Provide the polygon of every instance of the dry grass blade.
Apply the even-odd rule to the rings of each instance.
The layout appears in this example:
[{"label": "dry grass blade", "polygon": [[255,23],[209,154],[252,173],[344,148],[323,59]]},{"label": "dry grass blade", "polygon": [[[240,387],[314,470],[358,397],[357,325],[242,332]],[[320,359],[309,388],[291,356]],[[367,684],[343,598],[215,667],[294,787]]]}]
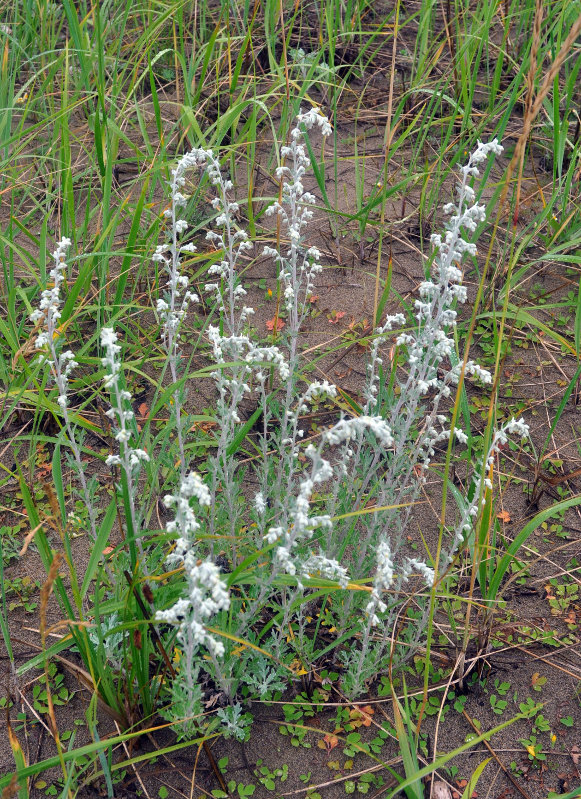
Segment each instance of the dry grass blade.
[{"label": "dry grass blade", "polygon": [[1,799],[12,799],[19,793],[20,787],[16,775],[13,775],[10,784],[3,790],[1,795]]},{"label": "dry grass blade", "polygon": [[[519,181],[517,185],[517,193],[520,186],[520,174],[524,160],[525,147],[533,124],[542,106],[543,102],[551,90],[554,80],[581,31],[581,14],[572,27],[553,63],[547,72],[534,102],[529,107],[530,99],[530,91],[536,70],[536,51],[533,65],[533,53],[531,53],[531,65],[527,81],[527,106],[528,110],[525,114],[523,121],[523,128],[516,145],[513,157],[507,170],[505,190],[505,197],[511,177],[516,166],[519,165]],[[535,29],[534,36],[537,36],[537,17],[540,32],[540,14],[542,10],[542,3],[541,8],[535,19]],[[517,202],[513,219],[514,226],[518,219],[518,192],[517,195]],[[533,37],[533,48],[536,41]],[[538,49],[538,39],[536,45]]]},{"label": "dry grass blade", "polygon": [[[514,171],[518,166],[519,174],[515,191],[516,202],[512,222],[514,232],[518,219],[520,183],[520,177],[523,168],[526,145],[534,122],[541,108],[553,85],[555,79],[581,31],[581,14],[572,27],[544,78],[534,103],[531,103],[531,88],[534,82],[534,75],[536,71],[536,51],[531,50],[531,62],[527,78],[527,85],[526,112],[523,118],[523,126],[515,147],[514,153],[505,173],[503,189],[499,199],[497,214],[487,255],[487,265],[492,257],[493,247],[500,221],[505,212],[509,189]],[[498,268],[493,276],[492,284],[495,285],[501,280],[508,282],[508,276],[512,269],[512,260],[507,264]],[[540,25],[542,8],[537,7],[537,12],[535,19],[534,41],[531,48],[538,48]],[[492,301],[490,294],[486,304],[488,309]]]},{"label": "dry grass blade", "polygon": [[[529,70],[527,77],[527,93],[525,103],[525,111],[524,116],[525,120],[529,118],[533,101],[534,81],[537,70],[537,61],[540,41],[542,20],[543,16],[543,4],[542,0],[537,0],[536,4],[531,49]],[[522,156],[519,161],[519,165],[516,195],[516,201],[515,220],[518,216],[518,210],[524,161]]]}]

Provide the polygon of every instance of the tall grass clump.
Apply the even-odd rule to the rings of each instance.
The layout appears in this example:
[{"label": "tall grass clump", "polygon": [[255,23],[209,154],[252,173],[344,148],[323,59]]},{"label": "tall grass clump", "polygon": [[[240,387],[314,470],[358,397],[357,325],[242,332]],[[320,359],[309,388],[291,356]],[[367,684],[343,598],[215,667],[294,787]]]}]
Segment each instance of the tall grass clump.
[{"label": "tall grass clump", "polygon": [[[122,342],[110,325],[100,331],[104,385],[111,395],[110,417],[115,447],[105,461],[116,472],[115,511],[122,519],[122,542],[109,562],[101,557],[115,513],[98,511],[94,485],[85,475],[78,434],[69,412],[68,388],[77,364],[57,328],[62,274],[70,242],[63,239],[55,252],[51,280],[32,319],[43,328],[35,341],[56,386],[64,431],[89,515],[94,550],[74,614],[68,604],[69,621],[89,620],[95,627],[92,637],[73,625],[76,641],[91,673],[109,672],[94,685],[119,714],[128,706],[112,675],[131,693],[148,695],[145,711],[160,709],[185,739],[218,728],[242,741],[248,736],[247,699],[267,700],[284,690],[296,672],[326,658],[340,669],[342,690],[351,699],[362,694],[376,674],[398,667],[424,642],[430,615],[429,595],[475,530],[494,456],[510,434],[526,436],[526,424],[513,419],[495,433],[453,523],[438,548],[442,555],[420,557],[407,546],[413,511],[425,487],[437,447],[451,440],[466,443],[467,433],[449,424],[453,390],[466,375],[490,385],[492,376],[476,362],[457,363],[454,339],[458,305],[467,301],[460,263],[477,252],[472,237],[486,216],[473,185],[479,166],[502,149],[496,140],[478,146],[460,171],[456,199],[443,207],[449,218],[445,235],[433,235],[429,275],[420,286],[413,319],[397,312],[386,316],[373,334],[360,406],[349,416],[338,412],[334,424],[311,436],[303,416],[322,401],[336,409],[337,388],[326,380],[307,381],[299,338],[322,265],[320,251],[307,240],[316,198],[305,186],[311,163],[306,151],[332,132],[328,120],[315,108],[299,114],[287,144],[278,152],[279,197],[265,212],[278,220],[280,246],[259,248],[240,224],[232,181],[224,175],[216,153],[199,147],[185,154],[170,173],[167,236],[152,256],[166,276],[157,305],[164,362],[161,395],[166,406],[165,435],[153,436],[151,427],[138,428],[123,375]],[[206,239],[219,256],[210,268],[205,291],[215,304],[216,317],[206,330],[216,394],[214,438],[206,462],[195,471],[189,461],[190,420],[182,335],[197,300],[182,267],[181,254],[197,249],[186,238],[187,185],[196,173],[210,184],[214,217]],[[248,255],[275,263],[287,322],[271,344],[258,341],[240,272]],[[165,531],[151,529],[151,516],[140,501],[157,485],[157,463],[166,468]],[[242,422],[242,404],[250,398],[258,405],[251,424]],[[253,457],[242,459],[238,454],[246,435],[252,435]],[[217,695],[215,716],[209,721],[204,708],[210,691]],[[335,633],[331,644],[319,634],[322,622]]]}]

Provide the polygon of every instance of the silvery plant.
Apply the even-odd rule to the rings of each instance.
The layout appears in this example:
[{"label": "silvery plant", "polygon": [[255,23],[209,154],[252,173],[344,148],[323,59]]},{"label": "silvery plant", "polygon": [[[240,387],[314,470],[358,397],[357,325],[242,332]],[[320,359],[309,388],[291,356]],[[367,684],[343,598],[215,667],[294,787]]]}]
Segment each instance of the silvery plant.
[{"label": "silvery plant", "polygon": [[[318,128],[324,137],[331,132],[328,120],[315,109],[299,115],[288,145],[282,148],[276,176],[281,182],[281,202],[272,202],[266,213],[278,216],[286,243],[281,249],[266,246],[261,254],[275,262],[287,321],[278,346],[259,346],[250,330],[253,309],[247,306],[237,267],[243,251],[254,251],[246,233],[236,223],[231,181],[224,178],[213,152],[195,149],[181,160],[176,172],[193,165],[206,172],[216,193],[214,227],[207,236],[223,257],[211,270],[217,279],[206,286],[220,310],[220,323],[207,331],[216,367],[218,437],[204,478],[191,471],[165,503],[176,511],[168,529],[176,535],[176,545],[167,562],[184,566],[185,592],[171,607],[157,611],[157,620],[176,626],[181,668],[172,686],[171,719],[194,718],[202,712],[201,672],[223,693],[220,714],[227,733],[244,739],[246,718],[239,700],[246,695],[266,700],[288,683],[289,667],[297,662],[308,669],[321,649],[310,620],[324,609],[320,597],[326,596],[330,621],[343,644],[333,653],[342,668],[342,688],[351,698],[361,694],[378,670],[403,662],[421,642],[427,619],[425,596],[471,534],[488,478],[486,468],[477,474],[439,564],[423,562],[405,549],[414,505],[424,487],[436,447],[453,437],[465,444],[465,431],[449,428],[448,401],[462,373],[489,385],[492,376],[473,361],[458,365],[453,338],[457,304],[467,301],[459,264],[477,249],[467,239],[485,219],[485,208],[477,203],[470,179],[478,176],[478,165],[502,150],[496,141],[479,145],[461,171],[456,201],[443,208],[450,218],[445,235],[431,238],[434,251],[430,277],[421,284],[412,327],[401,313],[388,316],[374,334],[363,393],[365,402],[359,415],[341,419],[306,444],[303,417],[316,402],[332,403],[338,392],[328,381],[303,383],[299,335],[321,265],[318,248],[307,245],[307,230],[316,198],[303,185],[310,163],[305,151],[304,132]],[[230,453],[240,424],[240,403],[249,396],[257,400],[261,409],[257,459],[246,471]],[[513,419],[495,434],[485,460],[488,468],[508,434],[527,435],[526,425]],[[398,349],[393,364],[385,364],[382,353],[395,340]],[[212,542],[216,539],[229,542],[225,566]],[[412,581],[416,594],[413,609],[402,610]]]},{"label": "silvery plant", "polygon": [[[452,393],[464,375],[489,385],[492,375],[473,361],[458,363],[454,341],[458,305],[467,301],[460,264],[477,251],[470,239],[486,217],[472,187],[479,165],[502,150],[497,141],[479,145],[460,171],[456,200],[443,207],[449,218],[445,235],[433,235],[429,276],[420,286],[413,320],[398,312],[386,317],[373,335],[359,413],[343,417],[314,437],[303,420],[315,405],[333,406],[338,389],[326,380],[305,383],[299,337],[322,266],[320,250],[308,244],[308,228],[316,198],[304,185],[310,165],[304,136],[329,135],[332,127],[317,108],[299,114],[286,146],[280,149],[276,176],[282,190],[265,212],[279,221],[282,246],[259,249],[240,225],[231,181],[223,175],[217,156],[210,150],[194,149],[183,156],[171,172],[167,238],[153,254],[168,278],[157,306],[170,379],[175,388],[170,410],[178,451],[174,488],[163,498],[169,518],[165,531],[172,544],[165,563],[172,580],[158,580],[154,621],[169,651],[176,652],[174,676],[164,682],[164,712],[181,736],[193,736],[208,725],[205,704],[211,700],[224,734],[244,740],[249,731],[244,699],[268,700],[285,689],[298,670],[309,669],[322,655],[333,660],[341,674],[342,690],[352,699],[363,693],[380,670],[400,666],[422,643],[428,619],[428,596],[473,532],[488,483],[489,468],[508,435],[527,435],[523,421],[511,420],[495,433],[437,563],[419,557],[407,547],[414,507],[425,487],[436,447],[467,442],[467,433],[449,424]],[[196,300],[181,267],[181,253],[196,250],[186,239],[187,182],[197,172],[210,181],[215,215],[206,239],[221,256],[210,269],[205,290],[216,306],[216,321],[206,329],[216,389],[216,435],[212,454],[199,474],[188,465],[186,395],[182,388],[180,334]],[[143,464],[156,457],[138,445],[129,396],[120,379],[120,346],[114,331],[106,327],[101,334],[105,383],[112,396],[111,418],[119,450],[109,459],[132,489],[126,522],[132,562],[148,563],[147,540],[138,534],[145,516],[133,503]],[[275,263],[286,317],[276,345],[261,343],[251,329],[253,312],[239,274],[249,253]],[[57,353],[51,331],[58,308],[58,283],[68,243],[63,240],[55,253],[54,290],[44,294],[34,320],[46,326],[36,345],[45,348],[71,442],[75,435],[67,419],[66,386],[75,363],[72,353]],[[257,403],[255,455],[247,464],[237,457],[244,400]],[[334,629],[334,645],[318,636],[323,624]]]}]

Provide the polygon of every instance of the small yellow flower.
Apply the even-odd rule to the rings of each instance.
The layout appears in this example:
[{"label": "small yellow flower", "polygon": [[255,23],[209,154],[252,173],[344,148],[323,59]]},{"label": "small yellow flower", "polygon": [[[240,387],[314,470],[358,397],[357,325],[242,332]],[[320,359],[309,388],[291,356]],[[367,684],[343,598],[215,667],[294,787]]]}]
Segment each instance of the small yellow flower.
[{"label": "small yellow flower", "polygon": [[292,672],[297,676],[301,676],[308,673],[306,669],[304,668],[302,663],[297,659],[292,661],[289,667]]}]

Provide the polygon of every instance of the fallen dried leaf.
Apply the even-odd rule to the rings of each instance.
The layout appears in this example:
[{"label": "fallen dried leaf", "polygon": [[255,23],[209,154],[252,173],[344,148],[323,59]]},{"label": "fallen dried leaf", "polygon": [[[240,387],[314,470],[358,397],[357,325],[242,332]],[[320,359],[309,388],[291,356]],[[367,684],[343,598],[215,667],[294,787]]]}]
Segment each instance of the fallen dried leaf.
[{"label": "fallen dried leaf", "polygon": [[204,705],[206,709],[209,709],[213,707],[223,695],[222,692],[217,692],[219,693],[214,694]]},{"label": "fallen dried leaf", "polygon": [[270,331],[275,331],[273,330],[279,331],[285,326],[285,322],[281,319],[275,316],[271,320],[267,320],[265,323],[266,328]]},{"label": "fallen dried leaf", "polygon": [[351,723],[355,722],[359,726],[363,725],[363,726],[367,727],[371,726],[372,721],[371,717],[374,713],[374,709],[369,705],[362,707],[358,705],[354,705],[349,714]]}]

